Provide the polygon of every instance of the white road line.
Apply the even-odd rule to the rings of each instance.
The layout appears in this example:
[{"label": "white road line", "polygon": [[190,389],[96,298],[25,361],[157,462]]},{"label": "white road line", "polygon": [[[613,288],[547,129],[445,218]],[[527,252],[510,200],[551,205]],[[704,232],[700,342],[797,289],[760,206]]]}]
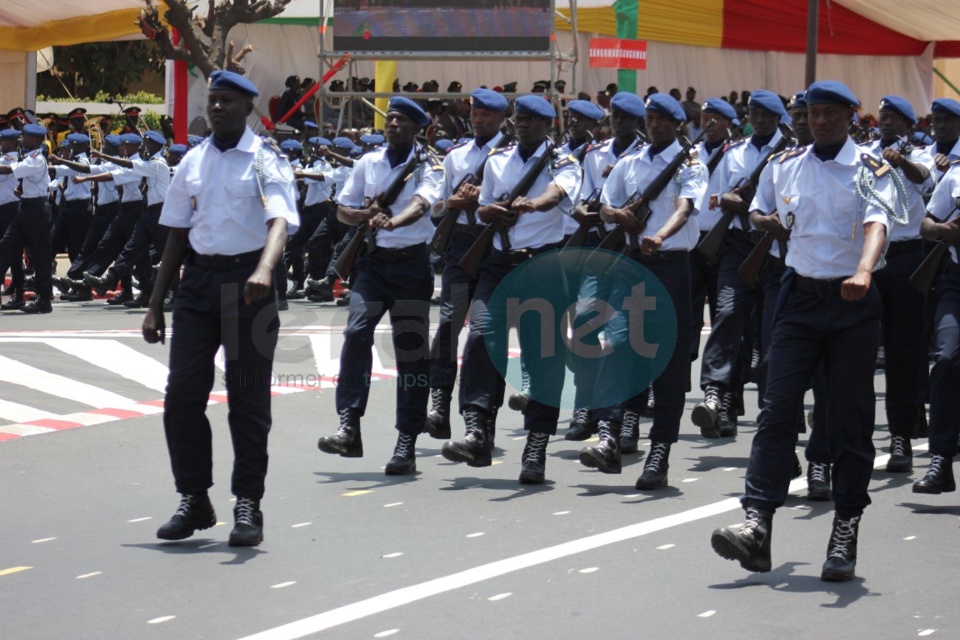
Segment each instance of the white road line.
[{"label": "white road line", "polygon": [[9,420],[16,423],[27,422],[35,420],[48,419],[60,419],[60,415],[51,413],[37,408],[5,400],[0,400],[0,419]]},{"label": "white road line", "polygon": [[[685,511],[560,544],[476,567],[376,596],[245,637],[240,640],[294,640],[437,595],[563,558],[729,512],[740,508],[738,498],[729,498],[724,500]],[[790,493],[805,491],[807,484],[804,477],[791,482]],[[890,455],[876,456],[874,468],[884,467]],[[914,446],[914,452],[927,449],[928,444]]]},{"label": "white road line", "polygon": [[115,340],[63,339],[50,339],[43,342],[63,352],[86,361],[96,366],[110,371],[150,389],[165,392],[169,368],[159,361]]},{"label": "white road line", "polygon": [[0,381],[26,387],[93,407],[121,407],[132,405],[134,401],[112,392],[66,377],[47,372],[0,355]]}]

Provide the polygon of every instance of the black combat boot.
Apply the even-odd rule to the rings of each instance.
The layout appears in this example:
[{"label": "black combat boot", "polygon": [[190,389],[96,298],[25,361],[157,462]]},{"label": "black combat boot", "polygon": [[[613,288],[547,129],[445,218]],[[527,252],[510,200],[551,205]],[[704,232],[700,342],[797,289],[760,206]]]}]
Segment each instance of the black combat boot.
[{"label": "black combat boot", "polygon": [[719,430],[720,437],[736,437],[738,432],[738,419],[734,405],[734,394],[731,392],[725,392],[722,397],[721,406],[719,416],[720,423]]},{"label": "black combat boot", "polygon": [[234,509],[235,524],[229,535],[228,546],[255,546],[263,542],[263,515],[259,508],[259,500],[242,497],[238,497]]},{"label": "black combat boot", "polygon": [[452,388],[430,388],[431,404],[431,408],[427,416],[424,429],[432,438],[443,440],[449,440],[451,436],[450,413],[450,408],[452,396]]},{"label": "black combat boot", "polygon": [[845,519],[835,516],[833,522],[833,526],[827,552],[827,558],[822,567],[821,580],[835,582],[846,582],[854,579],[857,554],[858,531],[860,516]]},{"label": "black combat boot", "polygon": [[639,432],[639,421],[640,415],[634,411],[628,409],[624,411],[620,435],[620,448],[621,454],[633,454],[638,452]]},{"label": "black combat boot", "polygon": [[0,310],[6,311],[21,310],[26,306],[22,291],[14,291],[12,298],[8,301],[0,304]]},{"label": "black combat boot", "polygon": [[886,465],[886,472],[905,473],[912,471],[912,446],[909,438],[901,436],[892,436],[890,448],[890,458]]},{"label": "black combat boot", "polygon": [[183,540],[193,535],[195,531],[207,529],[216,525],[216,515],[206,492],[194,494],[183,494],[178,509],[172,518],[157,530],[157,538],[164,540]]},{"label": "black combat boot", "polygon": [[385,470],[385,475],[409,475],[416,472],[415,447],[417,436],[401,433],[398,436],[393,455],[386,465]]},{"label": "black combat boot", "polygon": [[771,559],[772,513],[753,508],[746,508],[746,521],[736,532],[728,527],[716,529],[711,536],[711,544],[716,553],[725,559],[738,561],[743,569],[753,572],[770,572],[772,567]]},{"label": "black combat boot", "polygon": [[491,451],[487,444],[490,416],[486,411],[472,405],[463,409],[463,416],[466,427],[465,437],[459,442],[448,442],[443,445],[441,452],[444,458],[453,462],[464,462],[473,467],[487,467],[492,465]]},{"label": "black combat boot", "polygon": [[545,473],[546,451],[549,440],[550,434],[528,431],[526,444],[522,456],[522,467],[519,479],[520,484],[542,484],[545,479]]},{"label": "black combat boot", "polygon": [[574,410],[573,418],[569,429],[565,435],[565,440],[572,441],[584,441],[590,438],[594,431],[591,417],[589,409],[581,408]]},{"label": "black combat boot", "polygon": [[807,471],[808,488],[807,499],[813,501],[828,501],[832,499],[831,482],[831,465],[827,463],[810,462]]},{"label": "black combat boot", "polygon": [[52,312],[52,304],[50,300],[45,300],[38,297],[34,299],[31,303],[27,304],[20,309],[23,313],[32,314],[43,314]]},{"label": "black combat boot", "polygon": [[356,410],[351,408],[344,408],[339,411],[339,419],[340,423],[337,432],[332,436],[325,436],[318,439],[318,447],[321,451],[332,454],[337,454],[343,457],[363,457],[363,448],[359,417]]},{"label": "black combat boot", "polygon": [[720,421],[721,397],[721,393],[718,387],[714,385],[708,385],[704,391],[705,395],[704,401],[695,405],[691,417],[695,425],[699,427],[703,437],[710,439],[716,439],[721,437]]},{"label": "black combat boot", "polygon": [[956,484],[952,468],[952,456],[945,456],[933,454],[931,457],[930,465],[926,474],[921,480],[916,482],[913,486],[913,493],[936,494],[956,491]]},{"label": "black combat boot", "polygon": [[598,422],[599,442],[596,447],[584,447],[579,454],[580,463],[589,468],[597,468],[601,473],[614,474],[620,474],[622,470],[621,454],[619,441],[620,425],[615,422],[603,420]]},{"label": "black combat boot", "polygon": [[659,489],[667,486],[668,471],[669,467],[668,461],[671,445],[668,443],[652,443],[650,451],[646,459],[643,472],[636,482],[635,487],[638,489]]},{"label": "black combat boot", "polygon": [[116,290],[119,281],[119,277],[111,267],[103,276],[96,276],[88,272],[83,273],[84,284],[94,290],[98,296],[105,296],[106,292]]}]

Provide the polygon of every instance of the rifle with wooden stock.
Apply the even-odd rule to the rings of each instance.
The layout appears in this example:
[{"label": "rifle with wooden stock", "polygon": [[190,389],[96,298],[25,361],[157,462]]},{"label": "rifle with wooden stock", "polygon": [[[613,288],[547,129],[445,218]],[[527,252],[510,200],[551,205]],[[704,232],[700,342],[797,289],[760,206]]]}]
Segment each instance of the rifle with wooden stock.
[{"label": "rifle with wooden stock", "polygon": [[[650,203],[655,200],[670,183],[681,166],[689,157],[690,152],[696,144],[700,142],[710,127],[704,129],[692,143],[686,144],[648,185],[643,191],[633,194],[620,208],[629,208],[641,223],[645,227],[652,213]],[[627,232],[618,224],[603,240],[590,256],[603,256],[599,251],[615,251]],[[624,253],[630,243],[626,243],[623,248]]]},{"label": "rifle with wooden stock", "polygon": [[[471,277],[476,277],[481,264],[489,249],[496,235],[500,235],[503,251],[509,250],[508,226],[500,223],[493,223],[486,226],[481,234],[462,257],[459,263],[460,267]],[[555,157],[554,152],[555,148],[548,137],[547,147],[534,165],[525,174],[506,197],[503,207],[509,210],[517,199],[526,195],[547,166]]]},{"label": "rifle with wooden stock", "polygon": [[[357,225],[357,231],[334,263],[334,270],[340,278],[346,280],[362,248],[366,245],[370,254],[376,249],[375,238],[376,229],[367,221]],[[372,200],[391,217],[390,206],[396,201],[409,179],[420,164],[425,161],[425,151],[417,145],[414,150],[413,154],[404,167],[403,171],[396,176],[387,189]]]},{"label": "rifle with wooden stock", "polygon": [[[931,251],[911,275],[909,279],[910,283],[926,297],[929,293],[942,270],[944,260],[950,244],[943,240],[939,240]],[[960,197],[955,200],[955,206],[948,217],[948,220],[960,207]]]},{"label": "rifle with wooden stock", "polygon": [[[793,143],[793,139],[786,125],[781,124],[782,137],[774,147],[763,157],[750,175],[739,183],[733,190],[745,202],[748,208],[756,192],[761,173],[773,156],[785,150],[789,145]],[[737,213],[728,209],[724,209],[720,219],[716,224],[703,238],[697,246],[696,250],[708,264],[716,263],[723,246],[731,224]]]},{"label": "rifle with wooden stock", "polygon": [[[455,226],[461,210],[446,206],[439,216],[440,220],[429,245],[430,250],[441,255],[445,253],[452,237]],[[481,185],[486,164],[490,154],[488,154],[474,172],[468,174],[458,183],[453,191],[454,194],[458,193],[464,184],[475,185]],[[509,145],[512,140],[511,134],[504,134],[490,153],[496,150]]]}]

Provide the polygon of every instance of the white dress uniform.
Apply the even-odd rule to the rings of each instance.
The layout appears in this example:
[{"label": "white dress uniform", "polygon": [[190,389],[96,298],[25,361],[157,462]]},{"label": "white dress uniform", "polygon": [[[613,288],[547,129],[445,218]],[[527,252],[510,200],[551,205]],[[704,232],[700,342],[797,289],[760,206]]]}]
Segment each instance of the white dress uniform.
[{"label": "white dress uniform", "polygon": [[46,203],[49,193],[49,181],[47,165],[42,146],[25,154],[21,160],[13,160],[9,163],[14,181],[20,181],[21,195],[19,211],[9,225],[0,242],[0,273],[4,273],[16,262],[21,262],[24,246],[29,248],[36,279],[37,297],[36,305],[27,310],[43,308],[43,312],[49,312],[52,298],[52,260],[50,239],[51,227],[50,211]]},{"label": "white dress uniform", "polygon": [[[478,146],[474,140],[469,141],[453,147],[449,150],[444,159],[444,181],[441,199],[446,200],[455,194],[457,187],[464,178],[470,174],[476,172],[485,159],[501,141],[504,133],[498,132],[482,146]],[[467,212],[460,212],[457,219],[457,224],[466,225],[472,221],[481,224],[485,224],[477,219],[472,220]]]}]

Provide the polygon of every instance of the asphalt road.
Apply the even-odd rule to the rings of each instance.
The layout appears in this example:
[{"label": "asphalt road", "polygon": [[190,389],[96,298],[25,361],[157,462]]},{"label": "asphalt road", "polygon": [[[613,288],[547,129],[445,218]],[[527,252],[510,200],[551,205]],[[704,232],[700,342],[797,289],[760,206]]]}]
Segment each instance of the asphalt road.
[{"label": "asphalt road", "polygon": [[[960,637],[956,569],[959,506],[956,495],[920,496],[909,489],[928,464],[925,442],[917,441],[916,470],[909,476],[883,472],[888,435],[882,405],[883,376],[878,374],[877,464],[870,492],[874,502],[862,521],[857,580],[841,585],[819,581],[832,515],[830,504],[807,502],[802,480],[774,523],[772,573],[750,574],[715,555],[708,544],[711,530],[743,521],[738,502],[755,424],[747,421],[735,441],[706,441],[688,419],[700,395],[689,394],[681,439],[671,455],[670,488],[642,493],[633,488],[643,456],[629,456],[622,475],[604,475],[578,465],[580,444],[552,438],[545,486],[518,485],[522,416],[505,409],[500,417],[494,466],[482,470],[451,464],[439,456],[441,443],[423,436],[418,443],[418,474],[390,479],[381,472],[393,449],[394,382],[388,331],[377,335],[377,378],[364,422],[365,458],[348,460],[319,453],[316,438],[336,429],[332,383],[345,311],[334,306],[292,302],[277,356],[277,379],[307,385],[276,396],[265,511],[265,543],[254,549],[234,549],[225,544],[232,522],[229,477],[232,454],[226,429],[226,406],[215,392],[207,412],[215,428],[215,480],[211,495],[221,524],[180,543],[160,543],[153,533],[177,508],[159,412],[167,349],[143,343],[137,332],[142,312],[102,308],[102,303],[56,304],[53,315],[0,315],[0,636],[5,640],[75,639],[404,638],[857,638]],[[746,421],[756,417],[756,390],[749,386]]]}]

